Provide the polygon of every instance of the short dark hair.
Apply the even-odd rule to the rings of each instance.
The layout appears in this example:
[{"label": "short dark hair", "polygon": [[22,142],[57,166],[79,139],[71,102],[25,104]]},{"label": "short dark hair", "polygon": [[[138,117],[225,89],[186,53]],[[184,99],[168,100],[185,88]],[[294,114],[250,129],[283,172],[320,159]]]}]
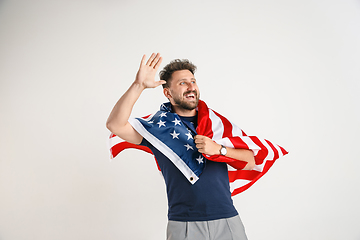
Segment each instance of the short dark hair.
[{"label": "short dark hair", "polygon": [[181,70],[188,70],[193,74],[194,74],[196,70],[196,66],[187,59],[181,59],[183,60],[178,59],[174,59],[176,60],[173,60],[162,69],[159,74],[161,80],[165,80],[166,82],[166,84],[162,84],[163,88],[165,88],[169,87],[169,85],[173,72]]}]

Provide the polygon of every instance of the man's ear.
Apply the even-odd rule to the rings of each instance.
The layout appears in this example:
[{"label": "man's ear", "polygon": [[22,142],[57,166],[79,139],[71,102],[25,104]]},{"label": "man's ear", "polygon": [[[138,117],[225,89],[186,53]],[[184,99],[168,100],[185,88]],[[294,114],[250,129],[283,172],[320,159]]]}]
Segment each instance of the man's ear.
[{"label": "man's ear", "polygon": [[164,87],[163,92],[166,98],[170,99],[171,98],[171,94],[169,88],[165,88]]}]

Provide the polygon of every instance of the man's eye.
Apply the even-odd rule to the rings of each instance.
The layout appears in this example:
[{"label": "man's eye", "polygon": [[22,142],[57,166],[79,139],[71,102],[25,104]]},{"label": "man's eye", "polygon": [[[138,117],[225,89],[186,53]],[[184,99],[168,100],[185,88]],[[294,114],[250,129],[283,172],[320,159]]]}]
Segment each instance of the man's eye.
[{"label": "man's eye", "polygon": [[180,85],[184,85],[186,83],[182,82],[181,81]]}]

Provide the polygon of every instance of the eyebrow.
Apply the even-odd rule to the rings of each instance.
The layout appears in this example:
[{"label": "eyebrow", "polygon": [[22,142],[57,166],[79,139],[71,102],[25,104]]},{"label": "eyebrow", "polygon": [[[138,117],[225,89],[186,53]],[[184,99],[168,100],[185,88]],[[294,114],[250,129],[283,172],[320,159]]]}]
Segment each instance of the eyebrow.
[{"label": "eyebrow", "polygon": [[[187,80],[187,78],[184,78],[177,80],[177,82],[185,80]],[[190,80],[197,80],[195,78],[191,78]]]}]

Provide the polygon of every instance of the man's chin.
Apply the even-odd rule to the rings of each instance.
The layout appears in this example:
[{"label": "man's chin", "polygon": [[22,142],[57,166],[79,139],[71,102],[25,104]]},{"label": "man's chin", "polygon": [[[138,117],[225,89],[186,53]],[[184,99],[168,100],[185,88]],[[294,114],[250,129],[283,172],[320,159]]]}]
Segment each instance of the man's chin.
[{"label": "man's chin", "polygon": [[176,106],[183,109],[188,110],[193,110],[197,107],[199,100],[200,99],[196,99],[192,100],[188,99],[176,100],[174,98]]},{"label": "man's chin", "polygon": [[183,104],[182,106],[183,108],[188,110],[192,110],[196,108],[198,104],[198,101],[192,101],[186,104]]},{"label": "man's chin", "polygon": [[191,103],[193,104],[187,103],[182,102],[181,104],[177,104],[178,107],[186,110],[193,110],[197,107],[197,103],[195,102]]}]

